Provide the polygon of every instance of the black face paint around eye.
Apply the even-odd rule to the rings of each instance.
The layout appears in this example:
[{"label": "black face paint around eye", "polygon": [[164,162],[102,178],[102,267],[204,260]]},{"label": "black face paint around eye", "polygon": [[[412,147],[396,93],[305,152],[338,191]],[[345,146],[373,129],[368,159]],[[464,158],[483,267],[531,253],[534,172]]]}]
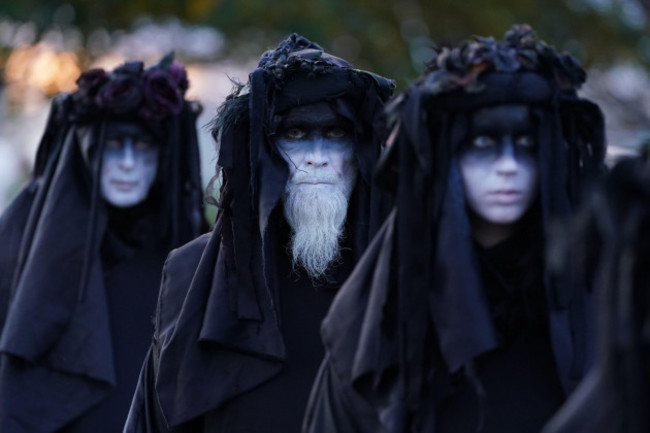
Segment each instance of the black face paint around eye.
[{"label": "black face paint around eye", "polygon": [[528,107],[523,105],[500,105],[489,107],[478,110],[471,115],[468,137],[460,152],[461,157],[492,161],[504,155],[511,154],[516,158],[530,159],[536,153],[535,132],[535,125],[530,115]]},{"label": "black face paint around eye", "polygon": [[110,141],[115,141],[122,142],[124,137],[128,137],[135,145],[143,149],[157,146],[157,141],[145,127],[135,122],[131,122],[112,120],[106,123],[105,131],[104,133],[107,143]]},{"label": "black face paint around eye", "polygon": [[279,126],[277,136],[284,139],[295,140],[309,139],[318,136],[333,139],[339,139],[351,137],[353,129],[351,123],[346,119],[335,113],[327,102],[321,102],[317,103],[299,106],[289,110],[283,115],[283,119]]},{"label": "black face paint around eye", "polygon": [[500,140],[494,140],[488,145],[476,145],[475,141],[464,147],[459,154],[464,158],[469,158],[491,162],[496,160],[503,156],[511,155],[518,160],[530,160],[534,159],[537,149],[532,139],[527,139],[526,144],[522,145],[515,138],[514,140],[509,137],[505,137]]}]

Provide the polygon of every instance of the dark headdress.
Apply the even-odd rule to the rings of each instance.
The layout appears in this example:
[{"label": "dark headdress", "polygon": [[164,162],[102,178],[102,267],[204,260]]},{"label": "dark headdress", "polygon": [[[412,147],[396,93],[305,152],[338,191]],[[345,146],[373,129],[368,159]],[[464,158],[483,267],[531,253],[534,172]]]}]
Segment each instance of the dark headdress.
[{"label": "dark headdress", "polygon": [[[548,234],[553,223],[569,216],[580,195],[585,180],[603,171],[604,144],[603,117],[596,105],[577,96],[576,92],[585,79],[585,73],[569,54],[560,54],[539,40],[531,28],[525,25],[513,27],[502,40],[477,37],[455,48],[439,48],[425,76],[395,98],[387,109],[392,131],[376,175],[377,181],[397,193],[394,225],[384,228],[383,238],[370,247],[366,266],[376,266],[378,275],[360,271],[363,261],[335,301],[323,329],[324,339],[340,376],[347,377],[367,398],[380,399],[381,417],[387,432],[400,431],[404,424],[425,426],[429,421],[422,419],[423,388],[427,382],[426,360],[434,357],[430,347],[439,347],[440,355],[451,373],[463,367],[469,372],[474,357],[497,346],[497,338],[490,314],[485,305],[479,272],[473,250],[471,231],[465,209],[463,187],[455,156],[467,134],[470,116],[476,108],[504,104],[523,104],[528,105],[537,124],[538,161],[540,176],[540,203],[544,228]],[[584,314],[582,286],[576,287],[571,282],[546,276],[545,283],[554,327],[563,331],[553,336],[562,382],[567,391],[575,385],[585,365],[584,328],[572,334],[565,328],[580,322]],[[399,264],[398,272],[386,272],[386,266],[393,261]],[[365,310],[365,317],[356,317],[359,309]],[[428,338],[434,338],[435,344],[425,344]]]},{"label": "dark headdress", "polygon": [[598,320],[598,351],[595,365],[565,405],[544,429],[544,433],[603,433],[607,432],[638,433],[650,431],[650,325],[650,221],[650,149],[645,148],[641,156],[620,161],[611,171],[603,189],[593,196],[573,222],[567,237],[572,240],[562,248],[565,253],[581,257],[583,262],[581,269],[594,279],[598,292],[597,314]]},{"label": "dark headdress", "polygon": [[[354,124],[355,150],[359,173],[349,204],[346,226],[354,253],[358,257],[380,225],[388,204],[384,193],[371,186],[372,170],[379,156],[384,130],[379,121],[385,103],[395,87],[392,81],[369,72],[356,69],[344,60],[328,54],[318,45],[293,33],[274,50],[264,53],[246,85],[238,86],[219,109],[213,134],[219,146],[218,165],[223,176],[217,221],[175,325],[173,334],[161,350],[156,386],[161,406],[168,423],[175,425],[209,411],[228,399],[255,386],[279,372],[285,357],[283,340],[278,325],[274,303],[276,293],[271,236],[267,227],[271,213],[279,202],[288,178],[288,166],[273,144],[273,136],[286,110],[301,105],[322,101],[328,102],[334,111]],[[226,375],[220,373],[232,368],[239,373]],[[174,378],[186,377],[182,383]]]},{"label": "dark headdress", "polygon": [[[141,123],[157,137],[160,148],[157,179],[151,189],[158,192],[147,200],[147,212],[155,214],[160,230],[155,236],[160,249],[168,251],[198,236],[206,227],[202,211],[202,187],[200,181],[200,164],[195,122],[200,106],[183,98],[188,84],[183,64],[173,63],[171,55],[146,70],[141,62],[129,62],[111,71],[96,69],[83,73],[77,81],[78,90],[71,94],[63,94],[53,100],[45,131],[38,148],[33,173],[28,184],[0,218],[0,316],[0,351],[35,366],[20,373],[34,376],[24,381],[40,389],[24,390],[29,395],[50,395],[58,384],[66,383],[75,390],[63,406],[51,407],[56,413],[42,413],[44,425],[50,422],[53,430],[101,400],[116,383],[113,361],[101,250],[107,234],[109,208],[102,199],[99,186],[105,127],[108,121],[117,120]],[[34,417],[34,413],[25,408],[26,414],[11,413],[12,418]]]}]

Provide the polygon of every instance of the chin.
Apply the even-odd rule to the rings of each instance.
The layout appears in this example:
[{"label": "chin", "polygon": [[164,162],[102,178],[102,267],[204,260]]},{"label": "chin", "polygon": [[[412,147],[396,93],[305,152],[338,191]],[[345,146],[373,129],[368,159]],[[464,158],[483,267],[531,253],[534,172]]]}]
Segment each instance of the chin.
[{"label": "chin", "polygon": [[125,208],[134,206],[138,204],[145,199],[138,196],[123,196],[121,197],[110,197],[105,200],[115,207],[121,208]]},{"label": "chin", "polygon": [[491,214],[483,218],[487,221],[493,224],[498,225],[510,225],[518,222],[523,216],[525,212],[517,211],[510,212],[500,212]]}]

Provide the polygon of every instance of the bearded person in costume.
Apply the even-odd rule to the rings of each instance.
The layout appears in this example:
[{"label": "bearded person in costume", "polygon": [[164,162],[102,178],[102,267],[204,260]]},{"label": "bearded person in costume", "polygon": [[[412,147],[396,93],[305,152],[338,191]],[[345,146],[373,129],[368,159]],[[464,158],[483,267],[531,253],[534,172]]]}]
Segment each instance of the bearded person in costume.
[{"label": "bearded person in costume", "polygon": [[76,92],[55,98],[29,182],[0,219],[0,345],[0,431],[5,433],[110,432],[120,431],[126,418],[143,359],[150,344],[162,265],[170,250],[200,235],[207,229],[202,210],[199,156],[195,123],[200,107],[183,98],[188,85],[184,66],[173,62],[171,55],[146,70],[141,62],[128,62],[112,71],[97,69],[81,74]]},{"label": "bearded person in costume", "polygon": [[219,109],[213,133],[219,147],[218,165],[223,177],[217,221],[212,234],[204,236],[170,254],[164,272],[152,346],[144,366],[125,432],[298,432],[309,392],[324,352],[318,337],[319,326],[335,294],[388,211],[385,195],[370,186],[371,174],[384,139],[380,114],[393,89],[392,81],[354,68],[344,60],[325,53],[320,46],[295,34],[262,56],[247,85],[239,86]]},{"label": "bearded person in costume", "polygon": [[581,257],[584,264],[580,269],[595,280],[593,284],[597,287],[598,351],[594,367],[570,398],[544,429],[543,433],[640,433],[650,431],[650,315],[649,264],[650,254],[650,153],[647,146],[640,156],[620,161],[608,175],[604,186],[587,204],[571,228],[572,245],[563,247],[569,254]]},{"label": "bearded person in costume", "polygon": [[576,94],[586,75],[571,56],[561,55],[538,38],[529,26],[515,26],[502,41],[477,37],[455,48],[440,48],[426,75],[395,99],[387,111],[393,126],[386,152],[375,175],[378,182],[396,192],[396,206],[334,301],[321,330],[327,353],[310,399],[304,423],[304,432],[455,432],[538,432],[577,384],[591,362],[590,294],[582,281],[569,275],[552,279],[546,270],[544,240],[553,227],[569,217],[590,179],[604,171],[603,118],[597,106]]}]

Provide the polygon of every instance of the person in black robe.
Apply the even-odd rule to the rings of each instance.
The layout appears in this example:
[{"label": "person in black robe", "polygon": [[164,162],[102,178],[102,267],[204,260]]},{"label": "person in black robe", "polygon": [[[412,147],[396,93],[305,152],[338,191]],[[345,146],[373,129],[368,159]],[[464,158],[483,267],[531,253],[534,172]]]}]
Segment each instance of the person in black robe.
[{"label": "person in black robe", "polygon": [[588,313],[591,295],[585,285],[570,276],[551,278],[545,268],[545,239],[555,226],[571,215],[585,185],[604,170],[603,118],[596,105],[576,95],[586,76],[572,56],[559,54],[537,38],[530,26],[516,26],[501,40],[477,37],[454,48],[439,48],[427,74],[394,99],[386,113],[393,126],[387,150],[377,168],[376,181],[396,192],[396,206],[336,297],[321,329],[327,352],[306,411],[303,432],[391,432],[537,432],[573,390],[590,364],[592,331]]},{"label": "person in black robe", "polygon": [[246,85],[238,85],[219,110],[213,132],[219,147],[218,165],[222,176],[219,210],[214,231],[171,253],[165,266],[156,319],[154,340],[144,366],[125,429],[126,432],[248,432],[299,432],[309,391],[324,352],[318,335],[319,327],[333,297],[388,211],[387,196],[370,186],[371,174],[380,152],[384,129],[378,118],[395,85],[388,79],[352,67],[347,61],[325,53],[320,46],[294,33],[273,50],[264,53]]},{"label": "person in black robe", "polygon": [[562,408],[548,423],[542,431],[546,433],[640,433],[650,431],[650,316],[650,292],[649,288],[650,250],[650,151],[645,146],[640,156],[621,161],[612,169],[602,189],[595,194],[575,220],[566,238],[570,240],[561,247],[566,253],[580,257],[583,264],[581,270],[592,277],[598,290],[597,314],[598,318],[598,350],[594,367]]},{"label": "person in black robe", "polygon": [[76,92],[55,97],[29,182],[0,218],[0,368],[0,430],[4,433],[119,432],[125,421],[142,362],[154,332],[152,323],[163,264],[169,251],[208,230],[202,209],[199,155],[195,125],[200,106],[183,98],[188,85],[184,65],[173,62],[171,55],[146,70],[141,62],[128,62],[109,72],[98,68],[81,74]]}]

